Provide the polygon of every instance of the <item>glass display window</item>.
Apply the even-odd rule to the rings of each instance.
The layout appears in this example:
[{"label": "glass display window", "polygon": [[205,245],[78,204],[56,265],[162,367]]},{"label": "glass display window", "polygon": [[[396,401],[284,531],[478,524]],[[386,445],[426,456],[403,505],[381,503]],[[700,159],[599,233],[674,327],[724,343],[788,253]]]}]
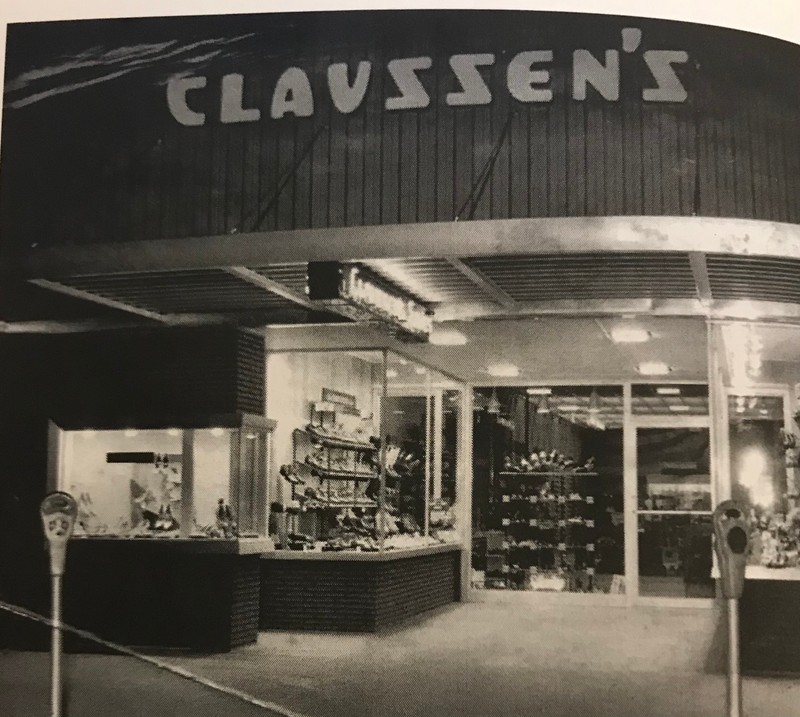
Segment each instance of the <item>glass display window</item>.
[{"label": "glass display window", "polygon": [[622,593],[625,589],[623,458],[623,395],[622,386],[531,386],[479,388],[475,390],[473,480],[473,583],[476,587],[534,591]]},{"label": "glass display window", "polygon": [[461,409],[459,384],[410,359],[387,351],[299,351],[268,354],[267,412],[279,418],[274,438],[274,487],[270,529],[281,548],[309,551],[374,551],[419,547],[458,539],[455,520],[457,431],[461,428],[456,415]]},{"label": "glass display window", "polygon": [[267,474],[271,422],[261,418],[236,416],[224,425],[202,428],[83,430],[62,430],[59,469],[59,487],[75,496],[79,506],[75,536],[82,537],[232,539],[266,536]]}]

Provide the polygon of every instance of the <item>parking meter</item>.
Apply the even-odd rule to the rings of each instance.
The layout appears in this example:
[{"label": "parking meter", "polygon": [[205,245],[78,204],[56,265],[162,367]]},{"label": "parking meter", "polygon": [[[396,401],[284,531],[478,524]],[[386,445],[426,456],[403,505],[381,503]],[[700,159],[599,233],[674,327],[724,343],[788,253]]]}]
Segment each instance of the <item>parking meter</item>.
[{"label": "parking meter", "polygon": [[724,597],[728,599],[739,599],[743,591],[749,544],[749,525],[744,511],[735,501],[729,500],[719,504],[713,514],[713,523],[715,535],[715,547],[718,560],[721,578],[721,588]]},{"label": "parking meter", "polygon": [[726,598],[728,619],[728,670],[727,713],[728,717],[742,717],[742,691],[741,684],[738,604],[743,592],[749,544],[749,527],[745,511],[735,501],[727,500],[717,506],[713,515],[713,523],[715,535],[715,548],[719,563],[722,594]]},{"label": "parking meter", "polygon": [[65,569],[67,545],[73,531],[78,511],[77,503],[71,495],[59,491],[48,494],[42,501],[40,511],[45,535],[49,544],[51,585],[52,638],[51,661],[51,717],[62,717],[62,687],[61,664],[62,647],[61,638],[61,582]]},{"label": "parking meter", "polygon": [[64,574],[67,544],[73,532],[78,512],[77,503],[72,496],[64,492],[56,491],[47,495],[42,502],[40,509],[44,530],[50,549],[50,568],[52,576],[60,576]]}]

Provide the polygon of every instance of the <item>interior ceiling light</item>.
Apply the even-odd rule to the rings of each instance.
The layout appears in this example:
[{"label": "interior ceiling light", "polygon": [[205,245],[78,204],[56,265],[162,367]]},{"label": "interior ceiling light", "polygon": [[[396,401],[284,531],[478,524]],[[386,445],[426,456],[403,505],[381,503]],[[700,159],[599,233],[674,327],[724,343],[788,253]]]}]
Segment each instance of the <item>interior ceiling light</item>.
[{"label": "interior ceiling light", "polygon": [[398,376],[398,371],[395,369],[391,369],[391,368],[386,370],[386,377],[391,379],[393,378],[397,378]]},{"label": "interior ceiling light", "polygon": [[590,395],[589,400],[589,405],[588,410],[590,414],[598,414],[601,409],[601,400],[599,395],[595,389],[593,389]]},{"label": "interior ceiling light", "polygon": [[427,369],[426,368],[421,366],[417,366],[416,368],[415,366],[415,373],[418,375],[423,375],[427,373]]},{"label": "interior ceiling light", "polygon": [[690,406],[682,404],[669,405],[669,410],[676,412],[686,412],[690,411]]},{"label": "interior ceiling light", "polygon": [[651,337],[651,333],[644,329],[638,327],[626,326],[619,326],[612,329],[610,333],[612,340],[616,343],[643,343],[648,341]]},{"label": "interior ceiling light", "polygon": [[643,375],[650,376],[658,376],[667,375],[671,372],[671,368],[665,363],[661,361],[646,361],[639,363],[637,368],[638,372]]},{"label": "interior ceiling light", "polygon": [[544,395],[539,403],[537,407],[537,413],[549,414],[551,410],[550,406],[550,402],[547,396],[548,395]]},{"label": "interior ceiling light", "polygon": [[487,412],[490,414],[498,415],[500,413],[501,407],[495,390],[493,388],[492,394],[488,403]]},{"label": "interior ceiling light", "polygon": [[453,329],[445,329],[439,328],[433,330],[428,338],[428,342],[433,345],[440,346],[460,346],[467,344],[467,337],[460,331]]},{"label": "interior ceiling light", "polygon": [[532,396],[535,395],[547,396],[552,394],[552,389],[547,387],[528,387],[527,390],[527,394]]},{"label": "interior ceiling light", "polygon": [[680,395],[681,391],[679,387],[660,386],[656,388],[656,393],[660,395]]},{"label": "interior ceiling light", "polygon": [[487,367],[487,371],[492,377],[513,378],[519,376],[520,370],[518,366],[510,363],[495,363],[497,364],[492,364]]},{"label": "interior ceiling light", "polygon": [[558,410],[562,412],[576,412],[582,410],[578,404],[564,404],[559,406],[558,405]]}]

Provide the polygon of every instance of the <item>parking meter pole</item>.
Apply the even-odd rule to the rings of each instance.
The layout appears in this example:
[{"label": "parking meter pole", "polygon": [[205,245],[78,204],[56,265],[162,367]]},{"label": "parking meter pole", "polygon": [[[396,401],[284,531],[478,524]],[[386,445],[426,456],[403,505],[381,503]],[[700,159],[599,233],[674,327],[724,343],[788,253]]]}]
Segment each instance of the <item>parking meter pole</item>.
[{"label": "parking meter pole", "polygon": [[727,698],[728,710],[727,717],[742,717],[742,692],[740,662],[739,625],[739,599],[727,599],[728,641],[729,646],[728,657],[728,685]]},{"label": "parking meter pole", "polygon": [[52,612],[52,634],[51,657],[51,717],[61,717],[62,697],[62,641],[61,622],[62,618],[61,611],[62,598],[61,593],[62,579],[61,575],[51,575]]},{"label": "parking meter pole", "polygon": [[51,717],[61,717],[62,711],[62,579],[65,571],[66,555],[68,542],[72,534],[77,516],[77,503],[71,495],[57,491],[46,496],[42,502],[40,510],[45,536],[48,542],[50,562],[51,590],[51,616],[52,622],[51,645]]},{"label": "parking meter pole", "polygon": [[734,501],[728,499],[717,506],[713,514],[713,523],[715,538],[714,545],[720,568],[720,587],[727,604],[728,642],[728,670],[727,713],[728,717],[742,717],[742,691],[740,663],[739,614],[739,602],[744,590],[746,568],[750,537],[750,530],[744,509]]}]

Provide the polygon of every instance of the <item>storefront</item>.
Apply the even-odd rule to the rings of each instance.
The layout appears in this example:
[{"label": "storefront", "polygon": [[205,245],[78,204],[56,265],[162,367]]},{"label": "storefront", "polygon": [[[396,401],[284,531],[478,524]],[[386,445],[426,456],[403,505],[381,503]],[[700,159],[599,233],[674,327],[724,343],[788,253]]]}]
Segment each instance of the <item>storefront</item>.
[{"label": "storefront", "polygon": [[[141,20],[19,26],[10,28],[0,168],[3,238],[1,247],[5,442],[3,544],[22,543],[34,566],[41,562],[36,525],[27,518],[48,486],[69,489],[81,500],[82,528],[73,552],[81,574],[74,600],[91,622],[92,565],[133,564],[122,590],[140,635],[116,633],[126,643],[228,649],[267,628],[373,630],[458,599],[585,600],[611,605],[716,605],[709,515],[718,501],[733,495],[753,507],[754,545],[745,600],[747,669],[799,669],[800,653],[783,643],[797,591],[796,386],[800,381],[800,95],[788,69],[800,63],[796,46],[741,33],[659,21],[560,14],[411,12]],[[216,607],[164,637],[175,616],[153,614],[166,594]],[[8,597],[35,606],[44,601],[34,567],[8,588]],[[9,575],[19,559],[9,548],[1,560]],[[67,144],[46,131],[56,117]],[[205,601],[193,599],[202,584],[215,587]],[[203,621],[215,623],[215,638],[201,637]],[[114,635],[115,617],[95,624]]]}]

